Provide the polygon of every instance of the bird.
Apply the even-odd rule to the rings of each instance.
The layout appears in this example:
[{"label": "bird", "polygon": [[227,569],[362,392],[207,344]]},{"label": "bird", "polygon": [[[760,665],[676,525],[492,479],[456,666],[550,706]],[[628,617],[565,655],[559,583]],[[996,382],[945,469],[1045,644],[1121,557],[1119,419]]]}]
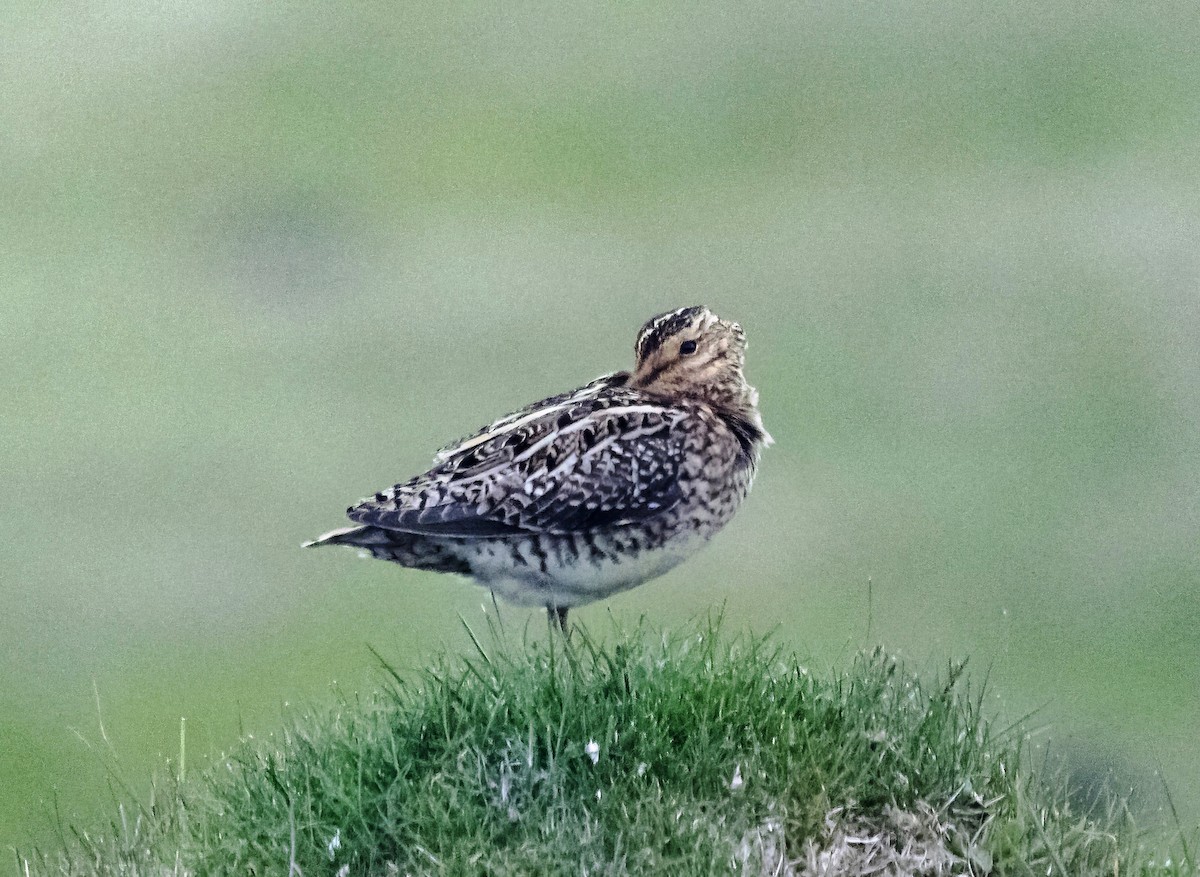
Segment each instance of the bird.
[{"label": "bird", "polygon": [[738,323],[720,319],[705,306],[689,306],[654,316],[636,334],[634,370],[609,373],[575,390],[548,397],[505,416],[438,452],[430,470],[375,494],[346,509],[352,525],[327,532],[303,546],[347,545],[404,567],[469,576],[506,601],[520,606],[543,607],[566,635],[568,610],[605,598],[660,576],[693,554],[732,518],[751,488],[763,449],[773,443],[758,411],[758,394],[743,375],[747,337]]}]

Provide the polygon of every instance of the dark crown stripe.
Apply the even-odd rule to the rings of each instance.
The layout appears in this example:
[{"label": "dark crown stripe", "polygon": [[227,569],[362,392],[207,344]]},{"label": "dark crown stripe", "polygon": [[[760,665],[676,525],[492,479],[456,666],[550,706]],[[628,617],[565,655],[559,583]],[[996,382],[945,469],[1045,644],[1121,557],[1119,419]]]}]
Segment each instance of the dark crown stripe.
[{"label": "dark crown stripe", "polygon": [[694,322],[706,309],[702,306],[693,306],[658,315],[647,322],[641,331],[635,344],[635,356],[639,362],[661,347],[665,340],[673,336]]}]

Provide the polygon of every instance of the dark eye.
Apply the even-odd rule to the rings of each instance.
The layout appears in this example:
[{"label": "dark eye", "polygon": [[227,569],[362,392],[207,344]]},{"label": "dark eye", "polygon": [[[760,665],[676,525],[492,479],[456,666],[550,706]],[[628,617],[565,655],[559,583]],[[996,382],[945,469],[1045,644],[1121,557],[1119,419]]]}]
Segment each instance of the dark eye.
[{"label": "dark eye", "polygon": [[681,343],[679,351],[681,355],[689,355],[695,353],[697,349],[697,342],[694,340],[688,340]]}]

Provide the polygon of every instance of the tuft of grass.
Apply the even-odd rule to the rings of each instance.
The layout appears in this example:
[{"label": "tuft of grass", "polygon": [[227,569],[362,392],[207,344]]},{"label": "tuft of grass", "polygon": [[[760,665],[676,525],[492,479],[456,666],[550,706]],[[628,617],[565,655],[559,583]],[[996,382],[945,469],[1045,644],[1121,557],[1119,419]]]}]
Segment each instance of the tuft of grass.
[{"label": "tuft of grass", "polygon": [[442,656],[412,679],[388,666],[379,692],[341,700],[332,709],[288,718],[283,730],[259,741],[249,738],[188,779],[166,770],[145,805],[122,801],[106,830],[65,832],[62,849],[18,857],[18,873],[227,874],[550,874],[1037,875],[1177,877],[1197,873],[1185,844],[1177,860],[1159,859],[1120,799],[1096,817],[1074,811],[1064,783],[1036,774],[1018,729],[998,730],[981,709],[982,691],[972,691],[961,663],[926,683],[881,649],[861,653],[840,673],[817,674],[768,638],[724,633],[717,618],[676,631],[616,627],[603,643],[578,626],[570,640],[515,635],[494,623],[469,658]]}]

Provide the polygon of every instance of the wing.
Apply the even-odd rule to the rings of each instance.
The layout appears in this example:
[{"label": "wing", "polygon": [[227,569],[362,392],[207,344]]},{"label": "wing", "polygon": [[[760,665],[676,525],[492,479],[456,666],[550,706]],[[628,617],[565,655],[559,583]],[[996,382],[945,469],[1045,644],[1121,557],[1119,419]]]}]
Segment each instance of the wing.
[{"label": "wing", "polygon": [[678,479],[684,436],[679,424],[690,415],[684,410],[666,407],[636,392],[609,386],[596,392],[568,394],[513,415],[439,455],[439,463],[429,472],[380,493],[347,511],[352,521],[389,529],[443,536],[484,537],[536,532],[565,534],[632,523],[663,513],[681,499]]},{"label": "wing", "polygon": [[482,428],[475,433],[439,450],[434,457],[435,466],[453,459],[497,436],[521,429],[530,423],[552,413],[560,414],[577,406],[581,403],[594,398],[605,398],[613,391],[624,387],[630,376],[628,372],[617,372],[604,375],[576,390],[549,397],[505,416]]}]

